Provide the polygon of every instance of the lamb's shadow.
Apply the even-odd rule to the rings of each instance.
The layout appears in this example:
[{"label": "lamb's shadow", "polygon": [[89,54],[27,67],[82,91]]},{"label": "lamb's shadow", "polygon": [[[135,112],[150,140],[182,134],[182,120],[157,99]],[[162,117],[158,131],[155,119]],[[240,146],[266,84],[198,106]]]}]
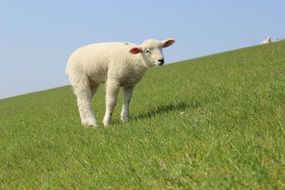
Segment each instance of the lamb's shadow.
[{"label": "lamb's shadow", "polygon": [[130,119],[138,120],[136,119],[144,119],[154,117],[157,115],[164,114],[162,113],[167,113],[175,111],[182,111],[191,108],[195,108],[200,107],[200,103],[197,101],[193,101],[189,103],[187,102],[181,102],[181,101],[177,103],[171,103],[163,105],[159,105],[155,107],[150,108],[148,111],[134,116]]}]

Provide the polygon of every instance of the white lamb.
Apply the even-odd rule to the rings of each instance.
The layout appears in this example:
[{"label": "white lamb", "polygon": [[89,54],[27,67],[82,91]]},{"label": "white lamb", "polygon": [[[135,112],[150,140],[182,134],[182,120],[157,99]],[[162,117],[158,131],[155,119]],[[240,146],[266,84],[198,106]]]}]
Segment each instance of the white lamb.
[{"label": "white lamb", "polygon": [[117,42],[101,43],[89,45],[78,49],[72,53],[68,60],[66,68],[66,73],[77,97],[77,103],[82,125],[96,128],[97,126],[96,120],[92,112],[91,101],[99,86],[102,82],[106,84],[106,110],[103,122],[104,126],[110,125],[112,120],[112,115],[117,99],[117,97],[120,87],[122,87],[124,99],[121,114],[121,119],[123,122],[127,122],[129,118],[129,105],[135,85],[141,80],[146,70],[151,67],[164,64],[164,57],[161,49],[170,46],[176,41],[173,39],[169,39],[162,41],[151,39],[149,39],[138,45],[130,43]]},{"label": "white lamb", "polygon": [[267,44],[272,42],[272,40],[271,36],[267,36],[266,39],[265,38],[262,42],[261,40],[261,44]]}]

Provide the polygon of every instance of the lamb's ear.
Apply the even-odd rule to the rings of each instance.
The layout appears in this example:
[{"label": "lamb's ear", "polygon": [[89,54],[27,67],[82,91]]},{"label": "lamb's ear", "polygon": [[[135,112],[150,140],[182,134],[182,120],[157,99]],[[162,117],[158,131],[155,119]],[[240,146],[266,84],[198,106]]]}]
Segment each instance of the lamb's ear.
[{"label": "lamb's ear", "polygon": [[172,38],[168,38],[170,39],[167,39],[163,41],[162,42],[163,45],[161,46],[164,48],[171,46],[173,43],[174,45],[175,40]]},{"label": "lamb's ear", "polygon": [[142,52],[142,48],[140,47],[134,47],[132,48],[128,51],[132,54],[137,54]]}]

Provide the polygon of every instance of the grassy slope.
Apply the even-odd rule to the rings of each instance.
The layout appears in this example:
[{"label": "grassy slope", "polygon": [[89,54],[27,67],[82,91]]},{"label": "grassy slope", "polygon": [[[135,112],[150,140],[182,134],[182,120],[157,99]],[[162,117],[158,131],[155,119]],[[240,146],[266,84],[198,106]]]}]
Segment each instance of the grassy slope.
[{"label": "grassy slope", "polygon": [[[114,125],[110,128],[88,129],[81,127],[74,97],[69,86],[38,93],[30,94],[0,101],[0,189],[13,188],[81,188],[119,189],[134,188],[148,189],[175,188],[201,188],[205,189],[246,188],[260,189],[285,188],[285,42],[281,42],[263,46],[253,47],[169,65],[151,70],[136,89],[132,104],[132,120],[124,125],[119,122],[120,100],[114,115]],[[94,101],[94,107],[98,121],[102,121],[104,109],[104,91],[102,86]]]}]

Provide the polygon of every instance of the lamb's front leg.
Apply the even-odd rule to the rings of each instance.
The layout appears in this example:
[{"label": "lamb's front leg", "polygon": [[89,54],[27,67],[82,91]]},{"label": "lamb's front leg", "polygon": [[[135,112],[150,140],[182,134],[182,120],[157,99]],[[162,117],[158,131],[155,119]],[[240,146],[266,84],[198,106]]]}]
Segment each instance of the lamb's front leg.
[{"label": "lamb's front leg", "polygon": [[103,122],[104,126],[106,127],[111,124],[112,120],[112,114],[117,101],[117,97],[119,90],[120,87],[118,83],[114,81],[107,81],[106,84],[106,110]]},{"label": "lamb's front leg", "polygon": [[121,112],[121,119],[123,122],[127,122],[129,119],[129,106],[131,99],[133,93],[134,87],[124,87],[123,89],[123,93],[124,101]]}]

